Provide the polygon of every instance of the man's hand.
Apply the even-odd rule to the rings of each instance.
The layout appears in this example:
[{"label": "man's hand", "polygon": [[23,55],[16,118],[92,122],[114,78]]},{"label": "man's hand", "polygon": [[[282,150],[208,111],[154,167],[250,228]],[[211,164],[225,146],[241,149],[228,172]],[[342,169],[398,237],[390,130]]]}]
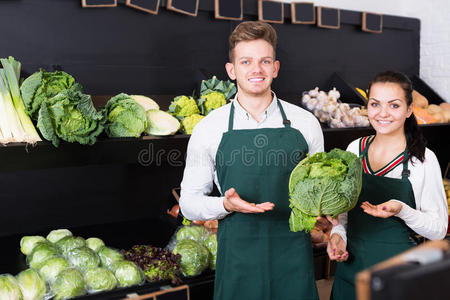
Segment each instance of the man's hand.
[{"label": "man's hand", "polygon": [[395,215],[399,213],[402,208],[402,204],[400,202],[392,200],[388,201],[378,205],[373,205],[366,201],[361,204],[361,208],[365,211],[364,212],[375,217],[386,218],[388,218]]},{"label": "man's hand", "polygon": [[270,202],[261,203],[261,204],[250,203],[241,199],[237,192],[236,192],[234,188],[230,188],[230,189],[226,191],[223,203],[225,209],[230,212],[253,213],[262,213],[273,209],[274,204]]},{"label": "man's hand", "polygon": [[347,260],[348,258],[348,253],[346,250],[346,244],[342,238],[339,234],[333,234],[328,242],[327,248],[327,252],[329,256],[330,260],[335,260],[338,262],[342,262]]}]

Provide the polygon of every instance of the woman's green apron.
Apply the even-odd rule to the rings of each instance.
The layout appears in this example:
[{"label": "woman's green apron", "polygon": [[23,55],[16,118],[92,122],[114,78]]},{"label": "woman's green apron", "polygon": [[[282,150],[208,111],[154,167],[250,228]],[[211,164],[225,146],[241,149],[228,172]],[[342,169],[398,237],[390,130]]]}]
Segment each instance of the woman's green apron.
[{"label": "woman's green apron", "polygon": [[[403,154],[403,170],[401,179],[391,178],[373,175],[363,172],[362,184],[362,188],[357,205],[348,213],[347,236],[347,249],[349,253],[349,257],[347,261],[338,264],[333,286],[332,295],[332,300],[350,300],[355,299],[355,274],[373,265],[398,254],[414,246],[410,238],[410,230],[402,220],[396,217],[384,218],[374,217],[365,213],[360,207],[363,201],[367,201],[374,205],[380,204],[392,199],[399,200],[415,209],[415,200],[412,187],[408,178],[409,174],[407,149]],[[367,153],[369,146],[360,149],[360,154],[368,160]]]},{"label": "woman's green apron", "polygon": [[274,210],[259,214],[233,213],[220,221],[218,232],[218,247],[214,296],[214,300],[263,299],[271,300],[308,299],[318,299],[314,278],[314,271],[312,249],[310,235],[300,232],[294,233],[290,231],[288,222],[290,213],[288,197],[288,184],[290,173],[300,160],[304,158],[309,149],[302,134],[297,130],[292,128],[279,101],[277,100],[283,119],[284,127],[242,130],[233,130],[234,104],[231,103],[228,132],[224,132],[216,157],[216,168],[218,179],[222,193],[233,187],[243,200],[254,203],[271,202],[275,204]]}]

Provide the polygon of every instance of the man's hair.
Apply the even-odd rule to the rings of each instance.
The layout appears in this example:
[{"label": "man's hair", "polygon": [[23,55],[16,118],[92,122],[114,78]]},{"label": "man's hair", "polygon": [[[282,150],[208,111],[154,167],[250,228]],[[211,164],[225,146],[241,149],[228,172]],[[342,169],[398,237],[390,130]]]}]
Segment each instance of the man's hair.
[{"label": "man's hair", "polygon": [[277,34],[274,28],[269,24],[264,22],[258,21],[247,21],[241,23],[236,27],[232,33],[229,38],[229,58],[232,63],[233,59],[233,51],[236,46],[239,42],[246,41],[251,41],[261,39],[267,41],[273,47],[274,57],[275,58],[276,47],[277,43]]}]

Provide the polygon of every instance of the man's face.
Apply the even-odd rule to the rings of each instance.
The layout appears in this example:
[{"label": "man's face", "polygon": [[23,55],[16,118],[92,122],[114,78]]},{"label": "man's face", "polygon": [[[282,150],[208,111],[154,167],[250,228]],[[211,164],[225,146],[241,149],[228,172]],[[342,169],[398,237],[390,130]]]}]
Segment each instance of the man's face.
[{"label": "man's face", "polygon": [[229,76],[232,80],[236,80],[238,88],[238,91],[241,96],[245,95],[255,97],[270,94],[270,89],[273,78],[277,77],[280,65],[279,61],[275,61],[273,48],[267,41],[260,39],[257,40],[240,42],[235,46],[233,54],[233,62],[226,64],[226,69]]}]

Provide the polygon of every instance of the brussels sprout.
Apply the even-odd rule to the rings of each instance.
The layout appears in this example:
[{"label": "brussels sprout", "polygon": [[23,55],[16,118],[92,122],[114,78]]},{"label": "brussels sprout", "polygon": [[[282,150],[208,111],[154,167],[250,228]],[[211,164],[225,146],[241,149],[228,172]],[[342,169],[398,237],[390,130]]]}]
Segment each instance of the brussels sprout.
[{"label": "brussels sprout", "polygon": [[81,237],[66,236],[55,243],[57,247],[61,252],[64,256],[67,256],[68,252],[73,249],[85,246],[85,240]]},{"label": "brussels sprout", "polygon": [[20,250],[23,254],[28,255],[30,254],[34,247],[38,242],[45,242],[47,241],[44,237],[40,236],[23,236],[20,242]]},{"label": "brussels sprout", "polygon": [[70,267],[69,263],[65,258],[61,257],[55,257],[47,260],[43,263],[39,270],[39,273],[43,279],[47,282],[51,284],[56,280],[56,278],[60,272]]},{"label": "brussels sprout", "polygon": [[209,263],[209,252],[207,248],[201,244],[193,240],[189,239],[184,239],[177,243],[174,249],[173,254],[181,254],[181,262],[180,264],[182,273],[186,276],[194,276],[200,274],[203,270],[207,268]]},{"label": "brussels sprout", "polygon": [[117,279],[120,287],[127,287],[135,285],[142,283],[144,278],[142,272],[136,264],[130,261],[124,261],[126,260],[119,262],[118,261],[115,272],[115,276]]},{"label": "brussels sprout", "polygon": [[55,300],[72,298],[73,297],[84,295],[86,293],[86,289],[82,274],[77,269],[72,268],[61,271],[57,277],[51,288],[54,294],[55,294],[54,298]]},{"label": "brussels sprout", "polygon": [[52,244],[45,242],[40,242],[36,244],[31,253],[27,257],[28,263],[31,268],[35,269],[39,269],[45,262],[47,260],[51,258],[59,256],[58,249]]},{"label": "brussels sprout", "polygon": [[87,287],[89,291],[93,292],[106,291],[114,289],[117,285],[117,280],[111,271],[105,268],[99,267],[97,268],[89,269],[84,275],[84,279]]},{"label": "brussels sprout", "polygon": [[102,266],[112,270],[112,266],[115,262],[122,261],[124,258],[122,254],[118,251],[105,246],[102,246],[97,253],[100,258]]},{"label": "brussels sprout", "polygon": [[67,236],[72,236],[72,234],[69,230],[65,229],[58,229],[56,230],[52,230],[47,236],[47,240],[48,240],[53,243],[55,243],[59,241],[61,239]]},{"label": "brussels sprout", "polygon": [[76,248],[69,251],[67,257],[70,263],[84,273],[87,269],[91,268],[98,267],[100,263],[100,260],[97,254],[91,249],[87,247],[78,247],[80,248]]},{"label": "brussels sprout", "polygon": [[208,235],[209,233],[205,228],[204,226],[194,225],[190,225],[188,226],[184,226],[179,229],[176,236],[178,242],[179,241],[186,239],[191,239],[198,242],[202,242]]},{"label": "brussels sprout", "polygon": [[91,237],[86,240],[86,246],[93,250],[93,251],[98,252],[98,251],[101,247],[105,245],[103,241],[100,239],[95,237]]},{"label": "brussels sprout", "polygon": [[45,298],[47,291],[47,287],[45,281],[41,277],[36,270],[32,269],[28,269],[21,272],[17,275],[17,280],[21,290],[24,300],[41,300]]},{"label": "brussels sprout", "polygon": [[19,285],[15,277],[9,274],[3,274],[5,275],[0,275],[0,299],[3,300],[22,300],[23,298],[21,290]]},{"label": "brussels sprout", "polygon": [[205,239],[204,243],[205,247],[209,250],[210,254],[210,261],[209,265],[210,269],[215,270],[217,253],[217,235],[215,234],[211,234]]}]

